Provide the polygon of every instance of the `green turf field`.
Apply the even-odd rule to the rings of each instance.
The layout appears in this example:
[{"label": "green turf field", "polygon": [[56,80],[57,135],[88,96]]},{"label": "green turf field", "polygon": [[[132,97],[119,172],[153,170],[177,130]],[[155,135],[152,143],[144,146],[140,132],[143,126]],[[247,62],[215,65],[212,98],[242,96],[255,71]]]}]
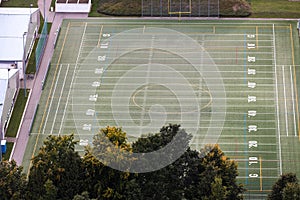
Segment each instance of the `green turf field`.
[{"label": "green turf field", "polygon": [[258,198],[266,194],[282,172],[296,172],[300,175],[300,161],[299,152],[300,148],[298,125],[299,120],[297,80],[296,75],[299,64],[299,40],[295,21],[212,21],[136,20],[90,19],[88,20],[64,20],[43,93],[33,127],[24,160],[24,166],[28,168],[28,161],[41,144],[44,138],[50,134],[67,134],[74,133],[80,142],[79,151],[83,150],[83,146],[91,143],[92,137],[100,128],[108,125],[123,127],[131,140],[150,132],[157,132],[159,128],[168,123],[177,123],[194,136],[191,142],[193,148],[200,149],[204,143],[218,143],[229,157],[238,161],[239,167],[239,180],[249,190],[244,194],[249,198]]}]

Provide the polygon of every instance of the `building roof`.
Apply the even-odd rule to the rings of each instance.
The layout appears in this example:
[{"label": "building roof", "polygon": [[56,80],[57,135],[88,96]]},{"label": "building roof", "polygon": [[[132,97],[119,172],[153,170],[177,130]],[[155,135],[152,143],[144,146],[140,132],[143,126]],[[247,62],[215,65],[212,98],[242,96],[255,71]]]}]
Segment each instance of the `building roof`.
[{"label": "building roof", "polygon": [[31,14],[36,12],[39,8],[10,8],[2,7],[0,10],[0,47],[1,45],[0,52],[0,61],[19,61],[23,60],[23,36],[24,34],[24,44],[26,44],[26,36],[24,33],[28,31],[30,20]]}]

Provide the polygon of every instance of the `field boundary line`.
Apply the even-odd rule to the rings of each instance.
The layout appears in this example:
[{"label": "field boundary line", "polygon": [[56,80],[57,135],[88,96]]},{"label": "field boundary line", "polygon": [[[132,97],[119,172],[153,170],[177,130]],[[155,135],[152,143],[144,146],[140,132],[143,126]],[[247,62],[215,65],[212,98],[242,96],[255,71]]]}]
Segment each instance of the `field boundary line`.
[{"label": "field boundary line", "polygon": [[259,42],[258,37],[258,26],[256,26],[256,49],[258,49],[258,40]]},{"label": "field boundary line", "polygon": [[293,60],[295,60],[294,53],[294,48],[293,39],[292,30],[292,26],[291,23],[289,27],[290,29],[290,36],[291,42],[292,56],[292,61],[293,65],[295,65],[295,61]]},{"label": "field boundary line", "polygon": [[297,83],[295,64],[294,50],[293,37],[292,30],[292,26],[290,23],[290,36],[291,42],[292,58],[292,62],[294,70],[293,69],[294,73],[294,85],[295,93],[296,105],[297,121],[298,132],[299,142],[300,140],[300,135],[299,122],[300,124],[299,117],[299,113],[298,98]]},{"label": "field boundary line", "polygon": [[101,39],[102,37],[103,25],[101,25],[100,34],[99,35],[97,47],[99,48],[100,46]]},{"label": "field boundary line", "polygon": [[294,123],[294,127],[295,137],[297,137],[297,133],[296,120],[295,106],[294,103],[295,105],[294,98],[294,91],[293,78],[292,71],[292,67],[291,64],[289,68],[290,72],[290,81],[291,89],[292,101],[293,117]]},{"label": "field boundary line", "polygon": [[[151,67],[153,55],[153,47],[155,39],[155,36],[152,35],[151,43],[150,46],[150,50],[148,58],[148,63],[146,75],[145,80],[147,85],[149,84],[150,69]],[[147,92],[148,91],[148,87],[150,87],[151,86],[147,86],[146,88],[145,86],[144,94],[142,98],[143,98],[142,104],[142,108],[145,108],[146,102],[148,97]],[[142,109],[140,117],[140,132],[142,135],[142,130],[144,122],[145,109]],[[132,97],[134,101],[135,95],[138,93],[134,93],[136,94]]]},{"label": "field boundary line", "polygon": [[[50,92],[47,100],[45,109],[43,115],[41,125],[40,125],[37,137],[32,154],[32,156],[31,156],[33,159],[36,150],[39,139],[41,128],[44,121],[45,113],[46,112],[49,99],[49,97],[51,93],[53,86],[54,82],[57,72],[57,71],[61,58],[65,43],[69,30],[70,26],[70,22],[68,22],[68,24],[67,28],[63,42],[61,51],[59,57],[59,59],[58,59],[55,71],[53,78],[54,78],[53,80],[50,88]],[[29,168],[28,169],[30,169],[32,164],[32,160],[31,159],[29,166]],[[27,173],[27,177],[29,176],[30,170],[28,170],[28,172]]]},{"label": "field boundary line", "polygon": [[69,71],[70,65],[68,64],[66,73],[65,74],[64,80],[63,83],[60,94],[58,101],[58,103],[55,113],[52,125],[50,132],[52,135],[53,133],[53,131],[56,120],[57,114],[60,104],[61,99],[64,89],[67,76]]},{"label": "field boundary line", "polygon": [[[51,112],[50,110],[52,106],[52,104],[54,97],[55,92],[58,84],[57,84],[59,79],[62,67],[62,66],[61,64],[58,72],[57,77],[57,78],[55,82],[55,86],[53,92],[51,96],[51,102],[50,100],[49,111],[48,109],[47,113],[44,126],[43,127],[42,134],[44,134],[46,126],[47,120],[48,122],[49,113]],[[50,92],[48,98],[50,98],[50,94],[51,94]],[[46,112],[46,107],[45,110]],[[52,134],[51,132],[50,134]]]},{"label": "field boundary line", "polygon": [[43,124],[46,110],[47,110],[48,105],[51,92],[52,92],[54,82],[57,72],[58,67],[62,56],[62,52],[63,52],[66,40],[70,26],[70,22],[68,22],[68,24],[65,36],[63,42],[61,50],[59,56],[56,67],[53,79],[50,90],[49,96],[48,96],[45,108],[43,115],[41,124],[38,132],[40,132],[42,124]]},{"label": "field boundary line", "polygon": [[273,23],[273,44],[274,64],[275,78],[276,96],[276,102],[277,110],[276,108],[277,118],[277,126],[278,144],[279,150],[278,148],[279,158],[279,170],[280,176],[282,173],[282,166],[281,143],[280,127],[279,116],[279,107],[278,102],[279,104],[278,92],[278,86],[277,73],[277,69],[276,52],[276,47],[275,30],[275,26]]},{"label": "field boundary line", "polygon": [[63,113],[63,117],[61,121],[60,127],[58,135],[60,135],[64,119],[67,107],[69,100],[71,90],[71,86],[72,87],[75,75],[78,64],[79,56],[81,52],[83,41],[87,26],[87,23],[85,23],[85,26],[84,31],[82,35],[81,43],[79,49],[78,55],[76,61],[75,68],[74,66],[74,71],[72,77],[71,84],[70,82],[70,87],[69,89],[67,98],[65,106]]},{"label": "field boundary line", "polygon": [[259,159],[260,167],[260,191],[263,191],[263,182],[262,169],[262,159],[260,155]]},{"label": "field boundary line", "polygon": [[283,87],[284,99],[285,115],[285,121],[286,135],[289,136],[288,127],[288,122],[287,107],[286,93],[285,78],[285,70],[284,72],[285,68],[283,64],[282,67],[282,75]]}]

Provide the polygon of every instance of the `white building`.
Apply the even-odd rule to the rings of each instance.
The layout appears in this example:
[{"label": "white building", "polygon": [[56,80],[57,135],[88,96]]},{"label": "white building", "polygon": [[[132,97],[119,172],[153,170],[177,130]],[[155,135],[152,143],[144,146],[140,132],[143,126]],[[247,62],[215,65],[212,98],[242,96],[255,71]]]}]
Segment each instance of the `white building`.
[{"label": "white building", "polygon": [[0,139],[3,139],[5,135],[8,124],[13,108],[16,96],[16,94],[19,88],[19,76],[18,69],[0,69]]},{"label": "white building", "polygon": [[76,13],[88,13],[90,12],[92,3],[91,0],[56,0],[55,7],[55,12],[59,12]]},{"label": "white building", "polygon": [[[23,79],[23,73],[26,69],[23,69],[23,61],[26,63],[28,59],[35,40],[38,33],[38,29],[40,24],[40,14],[38,8],[14,8],[0,7],[0,69],[19,69],[19,75],[20,79]],[[2,90],[1,86],[0,90]]]}]

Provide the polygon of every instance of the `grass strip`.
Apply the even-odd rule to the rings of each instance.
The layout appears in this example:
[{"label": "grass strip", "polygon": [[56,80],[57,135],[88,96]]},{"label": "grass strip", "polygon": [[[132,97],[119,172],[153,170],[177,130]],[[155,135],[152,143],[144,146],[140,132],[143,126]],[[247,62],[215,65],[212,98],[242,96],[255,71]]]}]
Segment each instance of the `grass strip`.
[{"label": "grass strip", "polygon": [[284,0],[251,0],[251,3],[252,13],[250,17],[257,18],[299,18],[300,16],[300,11],[299,13],[300,7],[300,2]]},{"label": "grass strip", "polygon": [[7,147],[6,145],[7,150],[6,148],[6,152],[7,153],[3,154],[3,160],[9,160],[13,147],[14,143],[12,142],[8,142],[6,143]]},{"label": "grass strip", "polygon": [[16,137],[21,121],[22,116],[28,99],[30,89],[29,91],[27,88],[26,94],[27,94],[25,98],[25,89],[20,89],[18,94],[17,99],[15,103],[13,112],[10,120],[6,134],[6,137]]},{"label": "grass strip", "polygon": [[37,6],[37,1],[35,0],[10,0],[8,1],[2,1],[1,6],[2,7],[30,7],[31,3],[33,6],[33,7],[37,7],[38,5]]}]

